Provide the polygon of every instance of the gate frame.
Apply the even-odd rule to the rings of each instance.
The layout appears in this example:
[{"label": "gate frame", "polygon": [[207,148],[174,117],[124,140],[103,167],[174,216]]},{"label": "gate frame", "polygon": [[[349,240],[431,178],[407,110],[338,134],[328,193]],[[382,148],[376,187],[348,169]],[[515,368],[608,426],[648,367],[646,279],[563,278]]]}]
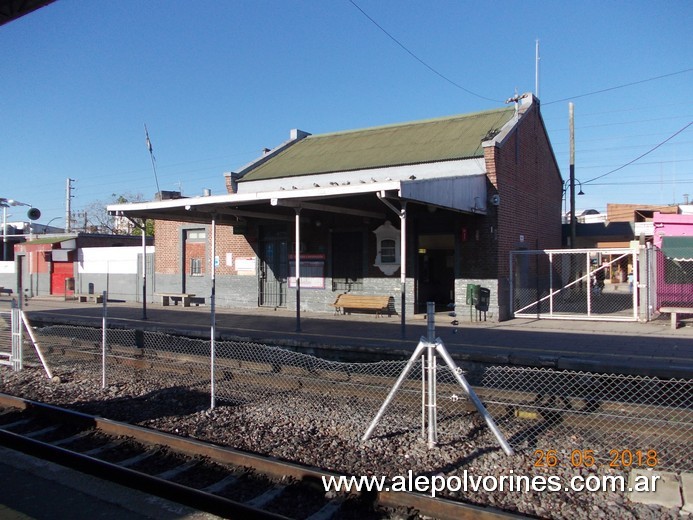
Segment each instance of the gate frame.
[{"label": "gate frame", "polygon": [[[639,249],[630,247],[628,248],[593,248],[526,250],[510,251],[509,256],[509,273],[510,313],[512,317],[529,317],[539,319],[556,319],[594,321],[639,321],[638,293],[641,288],[639,266]],[[619,317],[611,316],[604,316],[591,314],[591,298],[587,297],[587,315],[575,314],[566,314],[554,315],[553,310],[553,297],[567,287],[580,282],[587,281],[588,293],[591,288],[591,277],[593,273],[590,269],[589,253],[597,253],[615,255],[623,255],[617,260],[631,254],[633,266],[632,315]],[[514,310],[514,269],[513,256],[526,255],[544,254],[549,256],[549,293],[523,309],[549,299],[549,313],[519,314]],[[564,286],[553,291],[553,254],[559,254],[563,255],[572,253],[585,254],[587,257],[586,274]]]}]

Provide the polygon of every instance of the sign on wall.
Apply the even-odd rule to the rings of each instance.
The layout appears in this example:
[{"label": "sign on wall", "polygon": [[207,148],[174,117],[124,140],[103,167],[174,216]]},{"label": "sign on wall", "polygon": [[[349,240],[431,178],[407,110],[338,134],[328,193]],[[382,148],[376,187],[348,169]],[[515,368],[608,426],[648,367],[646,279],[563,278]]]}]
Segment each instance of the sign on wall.
[{"label": "sign on wall", "polygon": [[[301,260],[301,288],[310,289],[325,289],[325,254],[301,254],[300,258]],[[289,260],[289,274],[295,274],[295,255],[290,255]],[[289,288],[296,288],[296,280],[295,276],[289,276]]]},{"label": "sign on wall", "polygon": [[235,260],[235,268],[238,275],[256,275],[256,257],[237,257]]}]

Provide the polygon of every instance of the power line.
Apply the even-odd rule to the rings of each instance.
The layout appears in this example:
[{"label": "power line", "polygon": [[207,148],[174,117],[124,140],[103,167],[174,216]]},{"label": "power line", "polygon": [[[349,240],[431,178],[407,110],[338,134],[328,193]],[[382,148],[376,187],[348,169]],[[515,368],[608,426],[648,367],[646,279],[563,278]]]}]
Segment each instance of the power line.
[{"label": "power line", "polygon": [[497,103],[504,103],[503,101],[489,98],[474,92],[462,86],[446,76],[420,58],[415,54],[401,42],[391,34],[352,0],[347,0],[357,9],[371,22],[387,36],[407,53],[416,60],[436,75],[457,88],[481,99]]},{"label": "power line", "polygon": [[660,79],[693,71],[693,68],[689,68],[683,70],[658,76],[641,80],[620,85],[586,93],[561,99],[548,102],[541,104],[544,106],[565,101],[576,99],[619,89]]},{"label": "power line", "polygon": [[[658,185],[685,184],[689,184],[693,183],[693,180],[686,180],[685,181],[686,177],[682,179],[678,179],[651,180],[640,180],[636,182],[639,185],[647,184],[648,185],[653,185],[660,184]],[[622,181],[618,182],[592,183],[591,186],[621,186],[630,184],[633,181]]]},{"label": "power line", "polygon": [[640,159],[646,156],[672,139],[684,131],[693,124],[693,120],[686,125],[682,128],[669,137],[652,148],[634,159],[625,164],[606,173],[583,182],[583,184],[588,184],[596,180],[616,172],[634,163]]}]

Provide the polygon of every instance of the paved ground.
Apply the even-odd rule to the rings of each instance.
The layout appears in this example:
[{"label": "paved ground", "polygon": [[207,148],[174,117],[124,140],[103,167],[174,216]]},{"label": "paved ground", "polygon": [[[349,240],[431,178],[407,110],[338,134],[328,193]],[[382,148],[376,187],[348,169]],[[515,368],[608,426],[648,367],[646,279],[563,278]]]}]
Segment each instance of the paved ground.
[{"label": "paved ground", "polygon": [[[443,313],[436,314],[436,336],[441,338],[450,354],[457,360],[563,368],[594,371],[689,378],[693,376],[693,321],[673,331],[667,316],[651,323],[517,319],[505,322],[468,322],[469,315],[463,312],[455,318]],[[245,338],[287,346],[309,353],[327,354],[334,358],[408,358],[422,336],[427,335],[427,321],[424,315],[408,316],[403,340],[401,318],[397,316],[379,318],[361,314],[335,316],[331,313],[301,313],[300,326],[293,310],[253,309],[218,309],[215,317],[219,339]],[[146,321],[140,304],[108,302],[109,322],[117,326],[173,332],[209,337],[211,321],[210,307],[204,306],[188,308],[148,304]],[[37,321],[101,325],[102,305],[91,303],[65,302],[58,298],[32,298],[25,309],[30,319]],[[9,304],[0,301],[0,309]]]}]

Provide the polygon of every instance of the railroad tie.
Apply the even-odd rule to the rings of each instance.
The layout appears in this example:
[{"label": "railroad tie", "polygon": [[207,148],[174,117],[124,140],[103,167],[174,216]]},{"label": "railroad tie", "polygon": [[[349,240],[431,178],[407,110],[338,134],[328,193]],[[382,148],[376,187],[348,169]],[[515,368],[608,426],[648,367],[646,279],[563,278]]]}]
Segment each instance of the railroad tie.
[{"label": "railroad tie", "polygon": [[160,473],[156,475],[157,477],[165,480],[169,480],[175,477],[193,467],[199,462],[196,460],[192,460],[175,467],[169,470]]},{"label": "railroad tie", "polygon": [[122,467],[128,467],[136,464],[152,456],[157,452],[153,451],[147,451],[142,453],[141,453],[130,458],[117,462],[116,464]]},{"label": "railroad tie", "polygon": [[103,445],[86,451],[81,454],[91,456],[105,451],[116,447],[125,442],[121,440],[119,441],[115,441],[109,442]]},{"label": "railroad tie", "polygon": [[228,475],[228,476],[219,481],[208,486],[202,489],[204,491],[213,494],[221,491],[230,485],[234,484],[238,481],[238,477],[235,475]]},{"label": "railroad tie", "polygon": [[27,433],[24,435],[28,438],[34,438],[50,432],[54,431],[58,429],[58,426],[54,425],[53,426],[49,426],[45,428]]},{"label": "railroad tie", "polygon": [[271,502],[283,493],[285,486],[280,485],[270,489],[264,493],[244,503],[246,505],[253,508],[261,509]]},{"label": "railroad tie", "polygon": [[2,425],[0,429],[5,430],[13,428],[17,426],[19,426],[27,424],[31,422],[31,419],[22,419],[24,420],[19,420],[11,423]]},{"label": "railroad tie", "polygon": [[49,442],[49,444],[56,446],[64,445],[85,437],[92,432],[88,430],[86,431],[79,432],[69,437]]},{"label": "railroad tie", "polygon": [[313,514],[306,518],[306,520],[328,520],[334,517],[339,510],[343,504],[343,499],[334,499],[324,505],[321,509],[317,511]]}]

